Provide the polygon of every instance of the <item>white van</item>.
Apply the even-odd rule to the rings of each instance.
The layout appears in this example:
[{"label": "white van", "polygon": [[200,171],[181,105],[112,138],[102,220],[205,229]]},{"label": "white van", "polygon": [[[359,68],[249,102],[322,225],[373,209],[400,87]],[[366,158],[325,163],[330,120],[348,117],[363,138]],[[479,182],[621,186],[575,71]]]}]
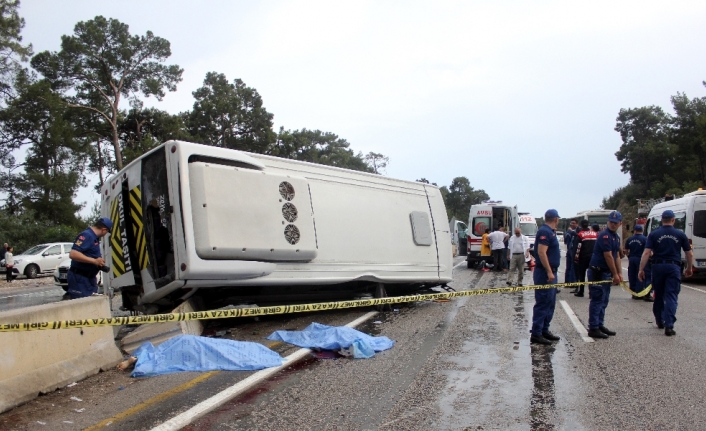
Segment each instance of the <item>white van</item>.
[{"label": "white van", "polygon": [[[610,213],[615,210],[609,209],[597,209],[595,210],[587,210],[579,212],[575,217],[580,225],[580,220],[588,220],[591,227],[594,224],[598,224],[601,231],[607,227],[608,217]],[[618,230],[618,235],[620,238],[622,245],[622,228]],[[622,221],[625,223],[625,220]]]},{"label": "white van", "polygon": [[[699,190],[694,192],[687,194],[681,198],[657,204],[650,211],[647,220],[647,225],[645,229],[645,235],[649,235],[649,233],[661,226],[661,216],[664,210],[672,210],[675,214],[675,228],[683,231],[689,239],[693,249],[694,255],[693,270],[695,275],[706,275],[706,191]],[[684,262],[684,254],[682,251],[682,262]]]},{"label": "white van", "polygon": [[468,244],[467,267],[472,269],[480,260],[480,255],[482,236],[487,228],[492,232],[502,225],[506,227],[508,232],[512,232],[515,227],[519,225],[517,206],[504,205],[501,201],[485,201],[480,204],[472,206],[469,214]]},{"label": "white van", "polygon": [[394,179],[379,175],[304,162],[179,141],[170,141],[139,157],[104,183],[102,190],[101,214],[115,223],[111,235],[102,241],[102,256],[109,256],[110,273],[105,276],[106,288],[121,289],[125,307],[133,309],[137,304],[151,310],[150,304],[176,303],[187,298],[198,290],[212,289],[212,295],[249,296],[258,295],[278,302],[306,297],[313,291],[323,291],[326,287],[335,292],[359,290],[398,294],[452,282],[452,250],[449,246],[448,219],[439,187],[428,184]]},{"label": "white van", "polygon": [[519,225],[523,234],[529,239],[530,249],[534,249],[533,248],[535,241],[536,233],[538,229],[536,220],[533,216],[528,213],[519,213]]}]

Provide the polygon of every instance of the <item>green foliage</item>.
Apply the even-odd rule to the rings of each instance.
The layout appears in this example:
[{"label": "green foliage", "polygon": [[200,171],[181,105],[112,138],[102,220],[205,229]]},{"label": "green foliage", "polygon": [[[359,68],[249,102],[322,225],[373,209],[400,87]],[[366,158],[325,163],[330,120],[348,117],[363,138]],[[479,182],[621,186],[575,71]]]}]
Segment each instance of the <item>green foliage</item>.
[{"label": "green foliage", "polygon": [[30,44],[26,46],[21,44],[22,40],[21,31],[25,24],[24,19],[19,16],[18,11],[20,3],[19,0],[0,0],[0,94],[6,97],[11,95],[12,84],[16,75],[22,68],[20,62],[27,61],[28,57],[32,55],[32,48]]},{"label": "green foliage", "polygon": [[114,154],[114,162],[118,170],[123,168],[123,162],[118,133],[120,98],[136,98],[140,93],[145,97],[155,96],[160,101],[167,91],[175,91],[177,83],[181,81],[183,70],[176,65],[163,65],[164,61],[171,55],[170,42],[155,35],[150,30],[143,36],[131,35],[127,25],[117,20],[98,16],[92,20],[76,23],[73,36],[62,35],[61,52],[44,51],[34,56],[31,61],[32,66],[53,84],[54,88],[64,91],[72,107],[89,110],[97,114],[110,128]]},{"label": "green foliage", "polygon": [[230,84],[225,75],[214,72],[208,72],[204,80],[203,86],[192,93],[196,100],[190,113],[186,114],[187,130],[196,142],[226,148],[258,153],[267,153],[271,145],[276,141],[276,133],[272,130],[273,124],[273,115],[264,108],[262,98],[254,88],[247,87],[242,80],[236,79]]},{"label": "green foliage", "polygon": [[382,174],[389,163],[389,157],[385,156],[382,154],[373,152],[369,152],[364,158],[365,161],[375,174]]},{"label": "green foliage", "polygon": [[446,207],[448,218],[455,217],[459,220],[467,220],[471,206],[490,199],[489,195],[485,191],[481,189],[476,190],[470,185],[470,181],[465,177],[457,177],[452,180],[451,185],[447,188],[441,186],[441,191]]},{"label": "green foliage", "polygon": [[175,115],[153,108],[144,109],[134,108],[121,118],[118,126],[123,155],[126,165],[143,154],[164,142],[171,140],[180,140],[191,141],[191,137],[187,131],[183,115]]},{"label": "green foliage", "polygon": [[15,254],[17,255],[35,245],[51,242],[72,242],[78,233],[85,228],[85,226],[77,225],[70,226],[66,225],[56,225],[50,221],[39,218],[31,212],[29,212],[19,215],[11,215],[4,212],[0,211],[0,243],[7,243],[15,248]]},{"label": "green foliage", "polygon": [[659,198],[667,194],[684,194],[706,185],[706,97],[690,99],[684,94],[679,93],[671,98],[672,106],[675,112],[673,116],[667,114],[658,106],[652,106],[628,109],[621,109],[617,118],[615,130],[619,132],[623,143],[615,156],[621,163],[622,171],[631,175],[629,184],[614,191],[612,195],[603,199],[602,207],[626,212],[632,217],[637,199],[650,199]]},{"label": "green foliage", "polygon": [[84,185],[83,168],[83,157],[85,152],[80,141],[74,138],[74,130],[69,110],[60,96],[52,90],[48,82],[44,81],[37,82],[25,73],[21,73],[16,85],[17,97],[11,100],[6,108],[0,112],[0,129],[6,138],[5,147],[12,150],[27,146],[26,156],[23,164],[16,166],[12,157],[6,157],[3,164],[11,170],[17,167],[23,167],[22,171],[16,174],[4,174],[0,183],[5,190],[13,189],[13,199],[20,201],[23,210],[34,214],[37,219],[49,220],[56,225],[64,224],[75,225],[77,221],[75,214],[82,206],[73,203],[72,199],[80,185]]},{"label": "green foliage", "polygon": [[281,128],[276,140],[270,151],[270,155],[291,159],[310,162],[367,172],[373,172],[372,168],[364,160],[361,153],[356,154],[349,148],[350,144],[333,133],[306,129],[291,131]]}]

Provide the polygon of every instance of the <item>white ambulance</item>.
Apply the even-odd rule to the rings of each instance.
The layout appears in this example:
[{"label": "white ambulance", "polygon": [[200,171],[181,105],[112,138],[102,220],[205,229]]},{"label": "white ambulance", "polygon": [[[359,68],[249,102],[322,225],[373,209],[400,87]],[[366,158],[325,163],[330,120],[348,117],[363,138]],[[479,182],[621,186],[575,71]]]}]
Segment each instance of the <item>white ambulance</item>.
[{"label": "white ambulance", "polygon": [[474,205],[470,208],[467,239],[468,244],[467,267],[472,268],[481,260],[480,256],[482,236],[487,228],[491,232],[498,229],[499,225],[507,228],[506,232],[512,232],[514,228],[519,225],[519,218],[516,206],[503,205],[502,201],[485,201],[480,204]]},{"label": "white ambulance", "polygon": [[[647,218],[647,224],[645,230],[645,235],[647,235],[661,226],[661,216],[664,210],[672,210],[675,215],[675,228],[683,231],[688,237],[693,249],[694,255],[693,270],[695,275],[706,275],[706,190],[699,190],[685,195],[681,198],[660,203],[652,207]],[[682,262],[684,262],[685,257],[682,251]]]},{"label": "white ambulance", "polygon": [[533,216],[528,213],[519,213],[519,225],[523,234],[529,239],[530,249],[534,249],[533,248],[535,241],[536,234],[538,227],[536,220]]}]

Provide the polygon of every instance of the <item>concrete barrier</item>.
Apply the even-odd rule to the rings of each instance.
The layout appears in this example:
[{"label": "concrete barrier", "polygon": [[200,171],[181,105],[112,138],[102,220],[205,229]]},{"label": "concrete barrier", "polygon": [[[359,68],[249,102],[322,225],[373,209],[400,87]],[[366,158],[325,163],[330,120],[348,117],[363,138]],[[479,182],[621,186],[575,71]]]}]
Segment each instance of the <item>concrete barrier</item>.
[{"label": "concrete barrier", "polygon": [[[121,360],[122,356],[114,341],[113,327],[99,327],[0,333],[0,413],[37,397],[41,393],[46,393],[114,366]],[[105,295],[91,297],[0,312],[0,324],[102,318],[111,316],[108,299]]]}]

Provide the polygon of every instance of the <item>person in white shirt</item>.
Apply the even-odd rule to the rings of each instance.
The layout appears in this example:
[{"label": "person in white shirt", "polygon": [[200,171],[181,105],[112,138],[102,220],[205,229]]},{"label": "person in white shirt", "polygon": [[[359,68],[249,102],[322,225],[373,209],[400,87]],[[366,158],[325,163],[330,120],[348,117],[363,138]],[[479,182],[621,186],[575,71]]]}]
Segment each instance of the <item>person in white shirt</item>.
[{"label": "person in white shirt", "polygon": [[521,229],[519,227],[514,229],[514,235],[509,239],[508,250],[508,259],[510,259],[510,267],[506,282],[508,286],[512,286],[513,273],[516,269],[517,273],[517,285],[521,286],[523,278],[525,261],[529,256],[529,243],[528,238],[521,233]]},{"label": "person in white shirt", "polygon": [[13,277],[14,257],[13,253],[15,249],[12,247],[7,247],[7,250],[5,254],[6,278],[8,283],[12,281]]},{"label": "person in white shirt", "polygon": [[501,226],[498,230],[493,232],[488,235],[488,239],[490,240],[491,244],[491,249],[493,257],[494,262],[494,269],[497,271],[502,271],[503,267],[503,261],[505,257],[505,246],[504,242],[508,235],[504,232],[505,228]]}]

